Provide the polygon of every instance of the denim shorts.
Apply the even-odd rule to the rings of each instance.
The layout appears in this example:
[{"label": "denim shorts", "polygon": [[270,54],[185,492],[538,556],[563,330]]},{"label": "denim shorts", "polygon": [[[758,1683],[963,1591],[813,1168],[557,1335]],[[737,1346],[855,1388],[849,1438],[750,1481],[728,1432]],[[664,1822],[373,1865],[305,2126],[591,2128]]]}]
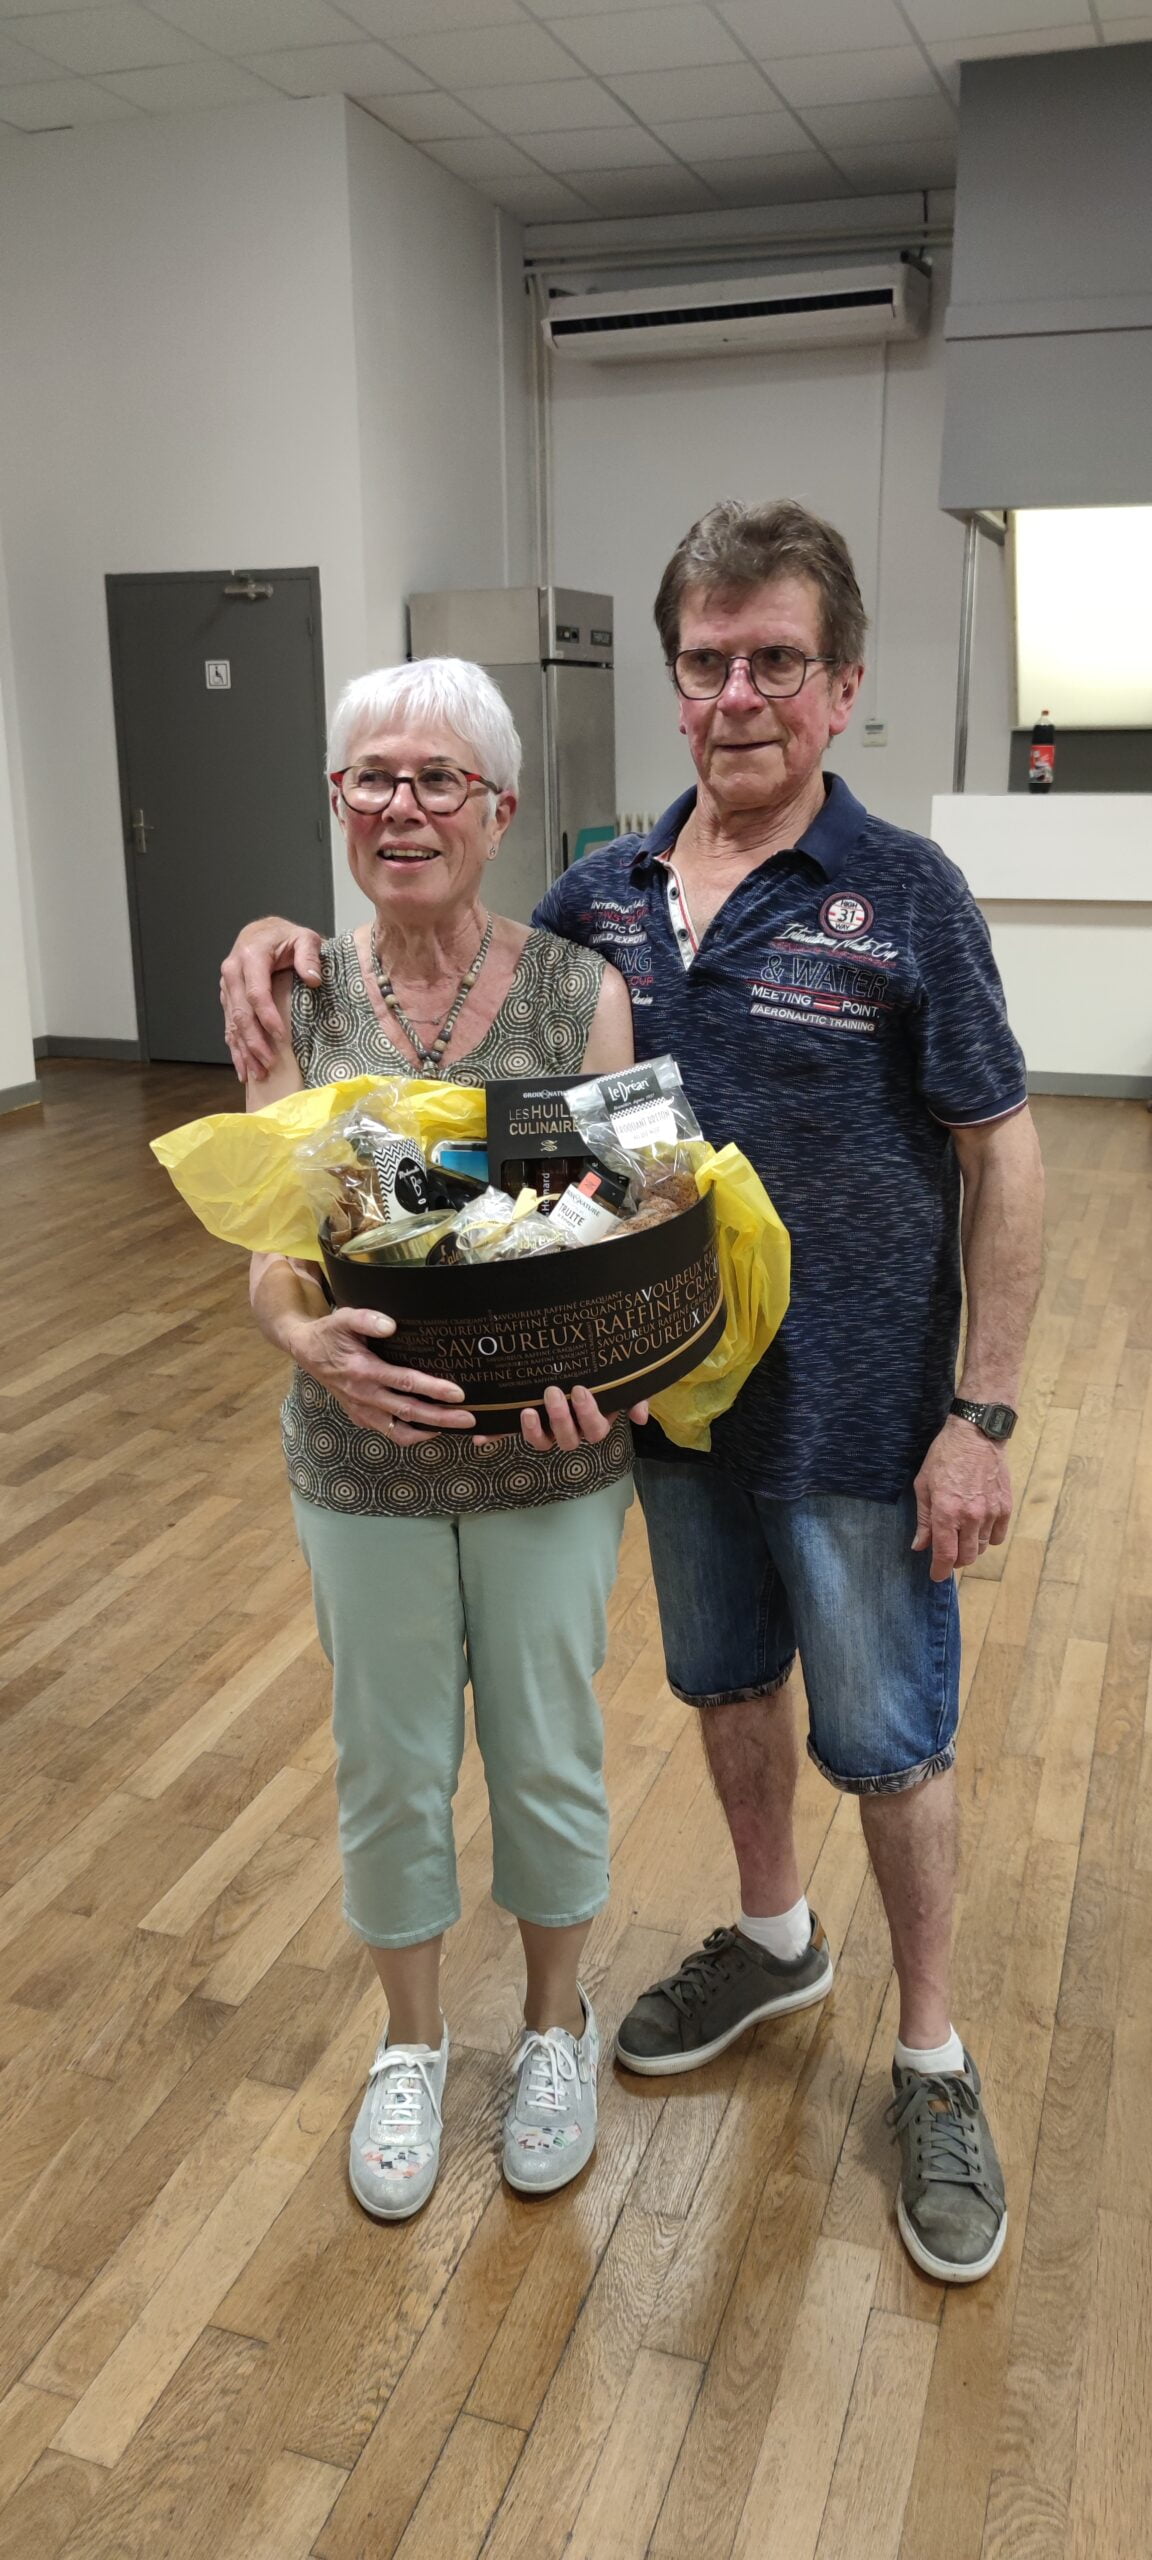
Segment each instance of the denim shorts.
[{"label": "denim shorts", "polygon": [[751,1698],[782,1686],[799,1651],[809,1707],[809,1757],[836,1787],[859,1794],[906,1789],[949,1768],[955,1759],[960,1649],[956,1580],[931,1581],[928,1554],[911,1552],[917,1514],[912,1491],[893,1504],[828,1494],[784,1502],[748,1492],[716,1464],[637,1459],[636,1479],[647,1525],[669,1683],[676,1695],[701,1709]]}]

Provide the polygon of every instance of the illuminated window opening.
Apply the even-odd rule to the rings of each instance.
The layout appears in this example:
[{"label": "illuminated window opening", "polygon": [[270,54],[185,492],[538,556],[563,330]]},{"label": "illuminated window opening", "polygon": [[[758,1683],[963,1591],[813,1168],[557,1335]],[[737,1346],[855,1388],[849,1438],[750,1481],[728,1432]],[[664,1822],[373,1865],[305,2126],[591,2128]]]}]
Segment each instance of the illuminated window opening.
[{"label": "illuminated window opening", "polygon": [[1012,519],[1015,590],[1017,725],[1029,729],[1047,708],[1057,728],[1152,728],[1152,507],[1019,510]]}]

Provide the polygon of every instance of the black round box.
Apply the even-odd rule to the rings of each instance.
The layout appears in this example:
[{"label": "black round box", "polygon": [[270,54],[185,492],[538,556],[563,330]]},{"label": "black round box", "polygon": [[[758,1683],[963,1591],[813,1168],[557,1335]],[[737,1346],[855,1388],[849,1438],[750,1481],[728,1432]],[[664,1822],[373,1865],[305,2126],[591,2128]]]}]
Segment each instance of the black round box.
[{"label": "black round box", "polygon": [[541,1404],[547,1386],[588,1385],[603,1413],[612,1414],[662,1390],[695,1368],[717,1341],[727,1321],[716,1252],[714,1203],[710,1193],[675,1218],[633,1236],[515,1262],[436,1268],[419,1265],[375,1265],[339,1257],[321,1245],[330,1287],[337,1304],[375,1307],[395,1319],[397,1332],[376,1347],[385,1360],[459,1383],[480,1428],[497,1433],[517,1429],[522,1407]]}]

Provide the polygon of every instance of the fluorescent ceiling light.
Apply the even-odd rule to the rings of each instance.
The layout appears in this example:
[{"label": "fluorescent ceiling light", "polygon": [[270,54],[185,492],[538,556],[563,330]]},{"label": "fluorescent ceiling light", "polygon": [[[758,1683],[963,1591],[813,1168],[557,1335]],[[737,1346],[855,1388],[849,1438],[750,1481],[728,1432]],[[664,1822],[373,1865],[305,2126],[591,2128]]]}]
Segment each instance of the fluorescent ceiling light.
[{"label": "fluorescent ceiling light", "polygon": [[1013,516],[1016,604],[1017,723],[1029,729],[1047,707],[1057,728],[1152,728],[1152,507],[1021,510]]}]

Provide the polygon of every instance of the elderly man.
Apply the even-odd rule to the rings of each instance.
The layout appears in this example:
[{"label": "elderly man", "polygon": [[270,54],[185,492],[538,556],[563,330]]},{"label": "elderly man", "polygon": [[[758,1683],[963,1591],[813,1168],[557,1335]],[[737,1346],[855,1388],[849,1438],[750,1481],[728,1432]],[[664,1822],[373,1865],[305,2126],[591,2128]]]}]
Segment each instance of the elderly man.
[{"label": "elderly man", "polygon": [[[602,951],[630,983],[638,1057],[672,1051],[707,1136],[738,1143],[756,1165],[793,1235],[793,1301],[776,1342],[713,1433],[709,1457],[685,1456],[650,1426],[637,1459],[671,1688],[700,1710],[704,1751],[731,1830],[740,1881],[740,1915],[641,1997],[619,2030],[617,2056],[633,2072],[668,2076],[701,2067],[752,2025],[822,1999],[833,1981],[829,1948],[805,1898],[791,1828],[798,1755],[788,1676],[799,1653],[809,1708],[808,1752],[832,1785],[855,1795],[889,1925],[901,2000],[889,2116],[902,2150],[898,2224],[913,2260],[933,2278],[969,2283],[995,2264],[1007,2229],[1003,2182],[971,2060],[949,2014],[959,1650],[955,1570],[1005,1537],[1013,1497],[1005,1461],[1041,1258],[1042,1174],[1023,1073],[983,921],[960,873],[927,841],[870,815],[821,759],[848,722],[860,684],[866,616],[842,537],[798,505],[719,503],[683,538],[662,579],[655,614],[697,780],[644,838],[626,837],[561,876],[540,904],[535,921]],[[263,1048],[269,959],[308,971],[314,946],[277,919],[244,935],[224,973],[231,1046],[241,1068]],[[962,1256],[969,1308],[963,1370],[956,1390]]]}]

